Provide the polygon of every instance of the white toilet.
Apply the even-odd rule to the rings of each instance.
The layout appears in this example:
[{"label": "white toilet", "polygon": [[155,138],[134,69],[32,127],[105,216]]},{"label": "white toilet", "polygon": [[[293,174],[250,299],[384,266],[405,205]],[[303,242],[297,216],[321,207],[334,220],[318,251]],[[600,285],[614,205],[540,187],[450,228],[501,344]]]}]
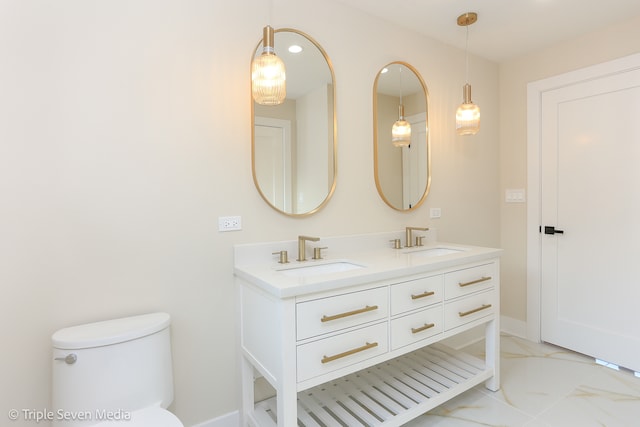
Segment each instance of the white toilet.
[{"label": "white toilet", "polygon": [[173,382],[170,340],[170,316],[164,312],[143,315],[69,327],[55,332],[52,337],[53,351],[52,405],[51,418],[55,427],[116,427],[184,427],[178,418],[165,409],[173,400]]}]

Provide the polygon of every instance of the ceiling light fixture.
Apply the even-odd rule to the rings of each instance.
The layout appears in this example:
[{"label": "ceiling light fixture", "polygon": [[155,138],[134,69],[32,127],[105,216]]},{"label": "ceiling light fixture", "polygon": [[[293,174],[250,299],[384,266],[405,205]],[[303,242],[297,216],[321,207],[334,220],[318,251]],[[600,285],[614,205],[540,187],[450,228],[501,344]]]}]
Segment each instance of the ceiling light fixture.
[{"label": "ceiling light fixture", "polygon": [[253,60],[251,73],[252,79],[252,96],[256,103],[263,105],[278,105],[283,103],[286,97],[286,76],[284,62],[275,54],[274,47],[274,29],[268,25],[263,30],[263,50],[262,54]]},{"label": "ceiling light fixture", "polygon": [[402,94],[402,67],[398,67],[399,71],[400,79],[400,101],[398,111],[399,109],[399,118],[394,124],[392,128],[392,142],[395,147],[406,147],[410,145],[411,141],[411,127],[410,123],[405,120],[404,115],[404,110]]},{"label": "ceiling light fixture", "polygon": [[468,54],[468,42],[469,26],[477,21],[477,14],[473,12],[469,12],[461,15],[457,19],[457,25],[466,27],[465,63],[465,84],[463,87],[463,102],[458,108],[456,112],[456,131],[458,135],[473,135],[477,134],[480,128],[480,110],[478,106],[471,101],[471,86],[468,82],[469,67]]}]

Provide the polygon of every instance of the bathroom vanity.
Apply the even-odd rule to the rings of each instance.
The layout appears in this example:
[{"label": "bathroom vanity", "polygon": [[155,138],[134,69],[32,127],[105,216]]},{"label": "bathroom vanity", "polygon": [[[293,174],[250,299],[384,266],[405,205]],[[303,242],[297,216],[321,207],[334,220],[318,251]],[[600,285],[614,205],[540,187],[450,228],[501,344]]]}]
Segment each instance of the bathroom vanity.
[{"label": "bathroom vanity", "polygon": [[[425,232],[424,246],[393,248],[396,239],[403,239],[404,232],[320,239],[315,247],[328,247],[320,254],[325,258],[281,263],[283,250],[296,255],[297,241],[235,246],[235,272],[240,308],[240,341],[242,392],[242,425],[269,426],[399,426],[482,382],[491,390],[499,389],[499,249],[437,243],[434,232]],[[484,360],[444,345],[442,341],[484,324],[486,348]],[[275,397],[255,403],[254,380],[261,375],[276,389]],[[308,246],[305,252],[312,254],[314,249]]]}]

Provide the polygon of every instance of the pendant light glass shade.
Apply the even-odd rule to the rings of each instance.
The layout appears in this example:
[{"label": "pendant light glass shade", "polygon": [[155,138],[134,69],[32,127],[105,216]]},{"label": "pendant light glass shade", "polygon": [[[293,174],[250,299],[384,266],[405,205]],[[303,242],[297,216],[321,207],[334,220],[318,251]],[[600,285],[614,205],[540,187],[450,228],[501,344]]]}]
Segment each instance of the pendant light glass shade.
[{"label": "pendant light glass shade", "polygon": [[252,96],[256,103],[263,105],[278,105],[284,102],[286,95],[286,76],[284,62],[274,53],[274,29],[270,26],[266,26],[263,31],[263,51],[261,55],[253,60],[251,73],[252,79]]},{"label": "pendant light glass shade", "polygon": [[480,129],[480,108],[471,101],[471,86],[468,82],[469,67],[468,54],[468,42],[469,26],[477,21],[477,14],[473,12],[468,12],[458,17],[457,21],[458,25],[466,27],[465,62],[465,73],[467,82],[463,87],[463,102],[458,108],[456,112],[456,131],[458,135],[474,135],[478,133]]},{"label": "pendant light glass shade", "polygon": [[396,147],[405,147],[410,145],[411,141],[411,127],[410,123],[404,120],[404,108],[402,104],[399,104],[399,118],[394,124],[392,128],[392,144]]},{"label": "pendant light glass shade", "polygon": [[463,103],[458,108],[456,112],[456,131],[458,135],[475,135],[480,129],[480,108],[471,101],[471,87],[468,83],[463,86]]}]

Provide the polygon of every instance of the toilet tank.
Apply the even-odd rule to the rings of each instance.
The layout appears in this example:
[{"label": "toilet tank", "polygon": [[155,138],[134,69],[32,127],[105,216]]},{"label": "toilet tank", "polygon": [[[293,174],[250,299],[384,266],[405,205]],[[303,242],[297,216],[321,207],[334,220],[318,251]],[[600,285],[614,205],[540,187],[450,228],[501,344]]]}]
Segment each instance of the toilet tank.
[{"label": "toilet tank", "polygon": [[128,412],[155,405],[165,408],[173,401],[173,381],[170,336],[170,316],[164,312],[143,315],[88,324],[61,329],[53,334],[52,403],[53,418],[57,427],[86,426],[102,421],[102,417],[112,414],[126,418]]}]

